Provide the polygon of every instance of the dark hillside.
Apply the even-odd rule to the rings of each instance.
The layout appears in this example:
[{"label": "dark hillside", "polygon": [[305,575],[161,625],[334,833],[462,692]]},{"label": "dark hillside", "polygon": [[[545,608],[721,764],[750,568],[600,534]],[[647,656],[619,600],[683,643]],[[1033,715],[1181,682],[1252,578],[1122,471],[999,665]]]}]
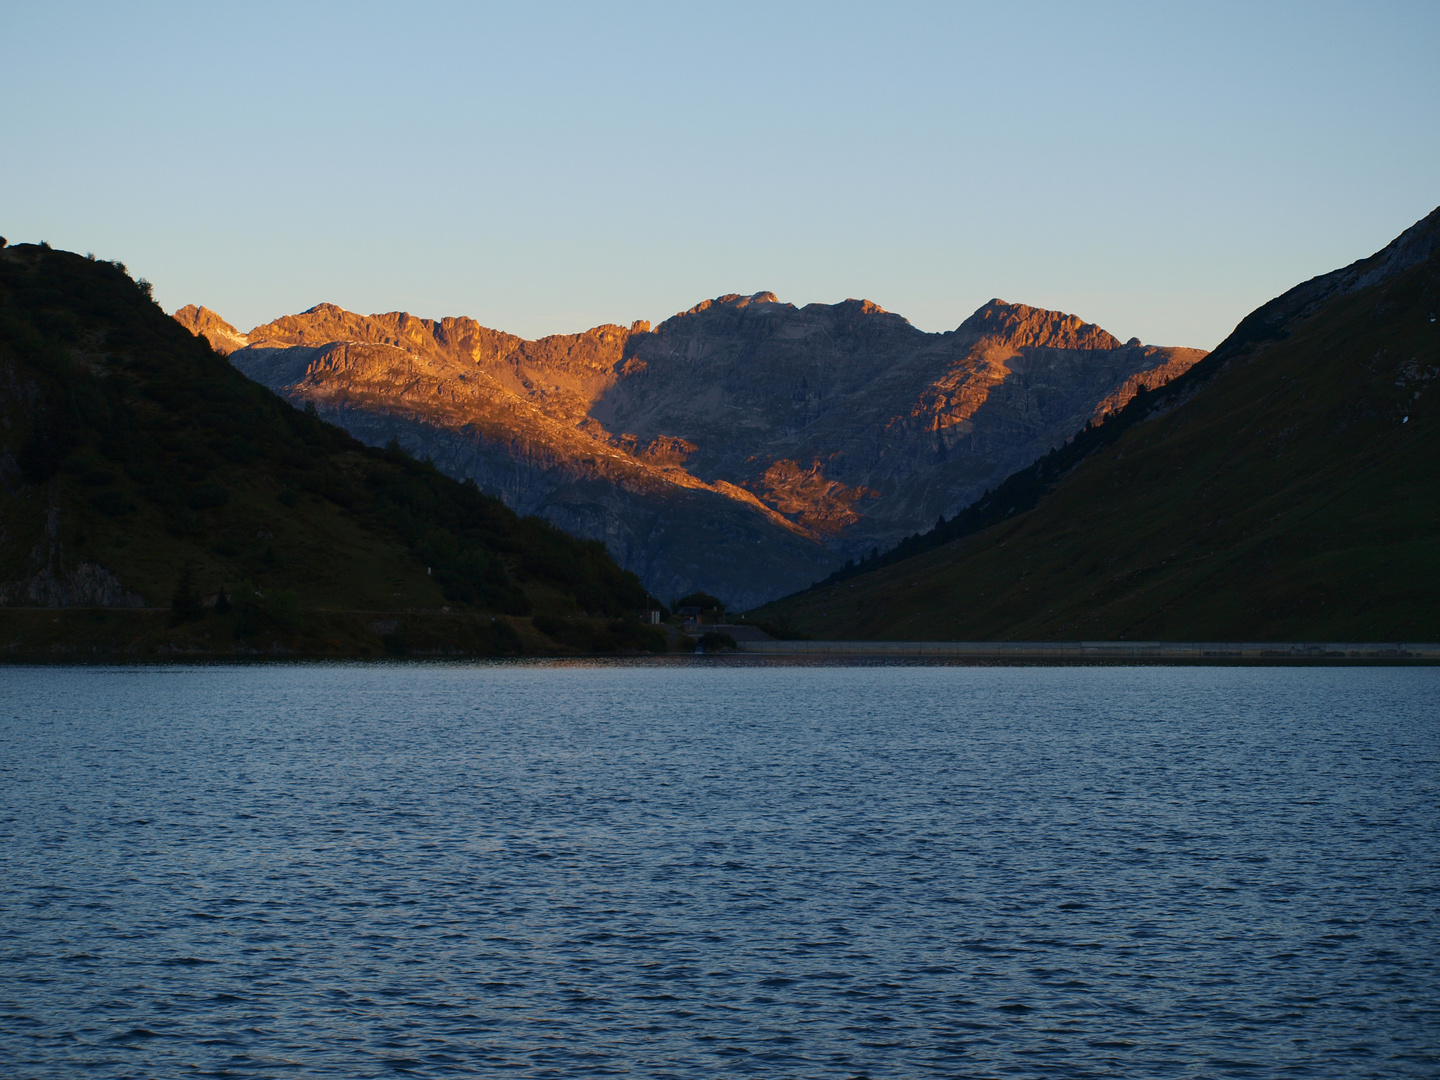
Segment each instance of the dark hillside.
[{"label": "dark hillside", "polygon": [[1021,472],[930,536],[911,539],[911,550],[932,550],[844,580],[777,603],[760,614],[814,636],[911,639],[1432,640],[1440,637],[1440,481],[1434,466],[1440,447],[1434,388],[1440,367],[1440,214],[1436,211],[1375,256],[1299,286],[1249,315],[1217,350],[1171,384],[1134,400],[1122,413]]},{"label": "dark hillside", "polygon": [[275,649],[331,655],[426,649],[489,653],[551,647],[524,615],[620,620],[604,639],[612,645],[656,644],[625,617],[646,605],[638,579],[615,566],[600,543],[577,541],[537,518],[521,519],[498,501],[398,451],[367,448],[341,430],[296,409],[249,379],[165,314],[121,266],[26,244],[0,252],[0,606],[0,648],[32,652],[45,623],[14,608],[117,609],[83,625],[57,611],[48,647],[200,650]]}]

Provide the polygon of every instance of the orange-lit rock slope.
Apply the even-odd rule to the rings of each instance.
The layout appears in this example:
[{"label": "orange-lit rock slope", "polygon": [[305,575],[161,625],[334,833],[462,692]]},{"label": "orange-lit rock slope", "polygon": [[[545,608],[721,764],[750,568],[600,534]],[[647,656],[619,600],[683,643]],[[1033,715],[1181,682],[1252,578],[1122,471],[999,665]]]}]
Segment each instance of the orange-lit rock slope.
[{"label": "orange-lit rock slope", "polygon": [[605,326],[531,341],[483,327],[469,318],[422,319],[403,313],[362,316],[328,304],[241,333],[207,308],[184,307],[175,318],[205,336],[243,372],[376,444],[395,439],[454,476],[470,477],[523,513],[541,514],[575,534],[601,539],[664,600],[700,587],[741,609],[805,586],[845,559],[929,527],[1136,393],[1182,373],[1205,353],[1121,342],[1073,316],[992,300],[951,333],[927,334],[866,300],[797,308],[760,293],[709,300],[658,325]]}]

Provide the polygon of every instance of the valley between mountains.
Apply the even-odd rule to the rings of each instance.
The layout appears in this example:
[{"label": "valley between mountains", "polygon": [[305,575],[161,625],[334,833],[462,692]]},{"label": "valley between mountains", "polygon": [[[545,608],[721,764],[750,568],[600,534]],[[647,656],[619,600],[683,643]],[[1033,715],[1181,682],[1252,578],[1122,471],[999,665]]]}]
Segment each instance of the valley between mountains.
[{"label": "valley between mountains", "polygon": [[376,447],[393,442],[457,479],[470,479],[521,514],[537,515],[580,537],[599,540],[662,601],[701,589],[742,610],[802,589],[841,566],[930,528],[1128,401],[1181,375],[1207,354],[1199,350],[1126,343],[1075,316],[993,299],[951,332],[926,333],[866,300],[795,307],[766,292],[708,300],[653,327],[643,322],[528,340],[462,318],[424,319],[401,312],[365,316],[326,303],[242,333],[208,308],[188,306],[174,316],[248,376]]}]

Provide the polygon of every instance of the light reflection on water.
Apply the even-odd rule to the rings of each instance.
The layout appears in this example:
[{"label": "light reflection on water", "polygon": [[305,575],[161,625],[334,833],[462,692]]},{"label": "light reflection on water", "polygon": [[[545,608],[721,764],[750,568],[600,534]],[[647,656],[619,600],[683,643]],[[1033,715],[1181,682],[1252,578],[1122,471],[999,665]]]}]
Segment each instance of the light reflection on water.
[{"label": "light reflection on water", "polygon": [[1440,893],[1440,672],[1433,669],[1050,668],[501,664],[134,669],[0,669],[0,1061],[11,1076],[703,1076],[1433,1076],[1440,1072]]}]

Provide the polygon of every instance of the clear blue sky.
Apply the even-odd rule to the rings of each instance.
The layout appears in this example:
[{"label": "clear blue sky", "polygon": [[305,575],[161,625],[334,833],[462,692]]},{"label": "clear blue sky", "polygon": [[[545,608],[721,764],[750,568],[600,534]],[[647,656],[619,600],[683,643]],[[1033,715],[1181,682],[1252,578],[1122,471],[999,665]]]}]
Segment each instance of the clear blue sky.
[{"label": "clear blue sky", "polygon": [[928,330],[952,329],[990,296],[1072,311],[1120,335],[1162,344],[1213,347],[1246,312],[1296,282],[1370,253],[1440,203],[1440,3],[826,4],[118,4],[0,1],[0,234],[120,259],[152,282],[164,307],[203,302],[242,328],[328,300],[356,310],[463,315],[527,336],[642,318],[657,321],[712,295],[768,289],[797,304],[865,296]]}]

